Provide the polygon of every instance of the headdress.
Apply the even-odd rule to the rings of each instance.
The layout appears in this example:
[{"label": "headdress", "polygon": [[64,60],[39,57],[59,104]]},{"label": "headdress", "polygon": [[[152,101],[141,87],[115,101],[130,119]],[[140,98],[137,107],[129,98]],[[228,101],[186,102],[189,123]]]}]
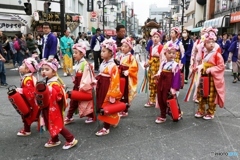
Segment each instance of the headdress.
[{"label": "headdress", "polygon": [[53,60],[49,61],[48,61],[44,59],[40,62],[39,67],[40,69],[43,65],[47,65],[55,71],[57,71],[59,63],[58,62],[55,58]]},{"label": "headdress", "polygon": [[212,40],[216,41],[217,39],[217,34],[218,30],[214,28],[210,27],[206,28],[206,34],[205,32],[203,36],[201,36],[201,40],[204,41],[208,40]]},{"label": "headdress", "polygon": [[181,32],[180,29],[178,27],[174,27],[170,29],[174,31],[177,33],[178,36]]},{"label": "headdress", "polygon": [[115,57],[116,52],[117,44],[116,46],[116,41],[114,39],[110,38],[111,39],[106,39],[102,42],[101,46],[106,48],[112,51],[112,52]]},{"label": "headdress", "polygon": [[155,28],[151,29],[150,35],[152,36],[157,35],[160,37],[161,37],[161,32],[159,31]]},{"label": "headdress", "polygon": [[86,46],[84,42],[82,42],[74,44],[72,48],[75,49],[79,50],[81,52],[85,55],[86,55]]},{"label": "headdress", "polygon": [[36,72],[38,69],[38,64],[36,60],[34,58],[30,57],[28,58],[26,58],[23,62],[24,64],[25,62],[25,64],[32,73]]},{"label": "headdress", "polygon": [[179,46],[171,42],[169,42],[164,45],[164,49],[167,51],[174,50],[179,50]]},{"label": "headdress", "polygon": [[133,45],[132,44],[131,39],[132,38],[128,37],[124,39],[122,39],[121,43],[125,43],[132,49],[133,49]]}]

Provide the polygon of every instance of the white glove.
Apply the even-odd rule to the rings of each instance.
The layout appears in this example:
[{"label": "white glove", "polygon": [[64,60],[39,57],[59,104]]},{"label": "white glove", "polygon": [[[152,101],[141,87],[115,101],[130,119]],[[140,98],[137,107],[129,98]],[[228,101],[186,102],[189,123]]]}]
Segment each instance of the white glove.
[{"label": "white glove", "polygon": [[211,73],[211,68],[207,68],[206,72],[207,74]]},{"label": "white glove", "polygon": [[110,103],[115,103],[116,100],[114,99],[116,98],[110,97],[109,98]]},{"label": "white glove", "polygon": [[123,74],[126,76],[130,75],[129,74],[129,71],[127,70],[122,72],[124,73]]},{"label": "white glove", "polygon": [[175,95],[176,94],[176,90],[172,88],[171,87],[170,91],[172,95]]},{"label": "white glove", "polygon": [[16,91],[21,94],[23,94],[23,89],[21,88],[16,88]]}]

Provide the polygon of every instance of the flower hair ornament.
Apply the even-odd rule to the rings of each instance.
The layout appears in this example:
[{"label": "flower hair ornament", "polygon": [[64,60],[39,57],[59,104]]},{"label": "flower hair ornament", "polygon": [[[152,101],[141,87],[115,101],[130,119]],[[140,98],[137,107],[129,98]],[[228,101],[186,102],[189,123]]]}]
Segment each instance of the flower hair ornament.
[{"label": "flower hair ornament", "polygon": [[85,57],[86,53],[86,46],[84,42],[82,42],[74,44],[72,48],[78,50],[84,54]]},{"label": "flower hair ornament", "polygon": [[58,62],[55,58],[53,60],[49,61],[48,61],[44,59],[39,63],[39,67],[40,69],[43,65],[47,65],[55,71],[57,71],[59,63]]},{"label": "flower hair ornament", "polygon": [[112,36],[110,39],[107,39],[102,42],[101,47],[104,47],[112,51],[112,52],[114,56],[115,57],[117,45],[116,46],[116,42],[113,38],[112,40]]},{"label": "flower hair ornament", "polygon": [[133,45],[132,44],[131,39],[132,38],[128,37],[124,39],[122,39],[121,43],[125,43],[132,49],[133,49]]},{"label": "flower hair ornament", "polygon": [[218,30],[217,29],[210,27],[208,28],[206,28],[206,33],[204,33],[204,34],[201,38],[201,40],[205,41],[208,40],[212,40],[216,41],[217,39],[217,35],[216,37]]},{"label": "flower hair ornament", "polygon": [[171,42],[168,42],[164,47],[165,51],[175,50],[179,50],[179,46]]},{"label": "flower hair ornament", "polygon": [[26,59],[22,62],[28,67],[28,69],[33,73],[37,72],[39,68],[38,65],[37,61],[33,58],[31,57],[30,57]]},{"label": "flower hair ornament", "polygon": [[178,34],[176,35],[180,35],[181,32],[179,28],[177,27],[173,27],[172,29],[171,27],[171,32],[172,30],[174,31]]},{"label": "flower hair ornament", "polygon": [[155,28],[151,29],[150,35],[152,36],[157,35],[160,37],[161,37],[161,32],[159,31]]}]

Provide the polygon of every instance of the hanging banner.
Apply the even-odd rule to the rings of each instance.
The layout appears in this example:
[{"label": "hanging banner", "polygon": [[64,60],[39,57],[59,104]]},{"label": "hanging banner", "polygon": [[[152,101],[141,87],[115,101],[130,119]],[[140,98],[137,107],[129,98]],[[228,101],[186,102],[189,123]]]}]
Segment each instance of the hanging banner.
[{"label": "hanging banner", "polygon": [[94,8],[94,0],[87,0],[87,12],[93,12]]}]

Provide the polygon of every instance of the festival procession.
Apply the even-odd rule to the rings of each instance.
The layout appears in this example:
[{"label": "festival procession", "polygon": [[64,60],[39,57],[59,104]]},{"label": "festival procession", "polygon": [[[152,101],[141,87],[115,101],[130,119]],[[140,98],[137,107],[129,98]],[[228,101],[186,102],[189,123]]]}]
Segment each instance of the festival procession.
[{"label": "festival procession", "polygon": [[0,70],[1,85],[0,90],[1,99],[0,116],[1,132],[0,159],[118,159],[214,159],[238,159],[240,125],[239,127],[240,112],[239,108],[240,54],[239,45],[240,37],[238,1],[214,0],[168,0],[163,8],[158,0],[143,1],[127,0],[123,1],[115,0],[82,1],[68,0],[53,1],[49,0],[42,1],[20,0],[14,4],[10,1],[0,2],[5,13],[0,12]]}]

